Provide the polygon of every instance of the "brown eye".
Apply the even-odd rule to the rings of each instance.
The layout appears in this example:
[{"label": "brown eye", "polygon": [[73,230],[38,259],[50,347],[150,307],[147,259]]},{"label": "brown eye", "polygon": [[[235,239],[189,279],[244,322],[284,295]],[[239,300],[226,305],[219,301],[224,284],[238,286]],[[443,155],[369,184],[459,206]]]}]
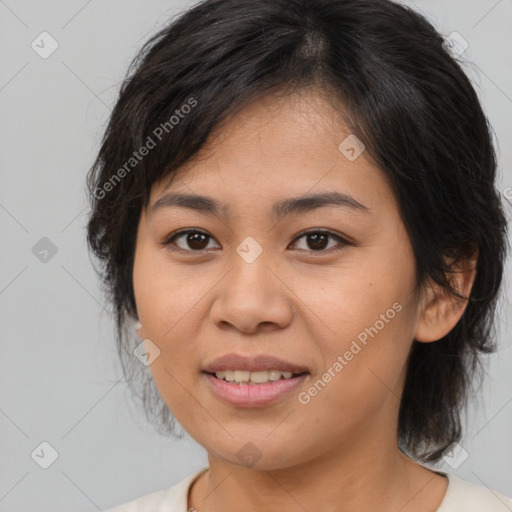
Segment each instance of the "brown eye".
[{"label": "brown eye", "polygon": [[[327,231],[321,231],[317,230],[303,233],[294,240],[292,244],[304,238],[306,242],[305,247],[298,248],[307,252],[327,253],[334,252],[341,250],[350,243],[338,235]],[[189,229],[180,231],[167,238],[162,244],[163,245],[174,251],[193,252],[200,252],[208,249],[208,242],[214,238],[202,231]],[[329,240],[333,240],[338,243],[333,246],[329,246]]]},{"label": "brown eye", "polygon": [[[208,242],[211,238],[210,235],[198,230],[184,230],[176,233],[162,243],[166,246],[171,245],[177,245],[178,250],[191,251],[191,252],[200,251],[207,249]],[[174,242],[180,239],[184,241],[182,246]]]},{"label": "brown eye", "polygon": [[329,236],[324,233],[312,233],[305,236],[308,242],[309,247],[315,250],[320,250],[325,249],[326,245],[328,245],[328,240]]},{"label": "brown eye", "polygon": [[339,247],[336,248],[336,244],[333,246],[335,247],[334,251],[343,249],[349,243],[341,237],[333,233],[326,231],[310,231],[300,235],[294,241],[305,239],[306,241],[306,248],[300,248],[301,250],[305,250],[311,252],[331,252],[332,246],[327,250],[326,249],[329,243],[329,239],[337,241]]}]

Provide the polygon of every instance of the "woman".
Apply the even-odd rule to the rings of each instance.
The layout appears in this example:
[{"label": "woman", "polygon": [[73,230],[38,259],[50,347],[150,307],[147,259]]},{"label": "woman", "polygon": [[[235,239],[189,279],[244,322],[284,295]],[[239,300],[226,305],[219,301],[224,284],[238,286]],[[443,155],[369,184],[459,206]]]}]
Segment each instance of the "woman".
[{"label": "woman", "polygon": [[[428,463],[464,454],[460,418],[482,354],[493,350],[492,329],[506,251],[506,222],[495,186],[496,161],[487,121],[471,84],[430,23],[409,8],[384,0],[253,0],[205,0],[181,16],[149,41],[135,60],[115,106],[100,151],[88,178],[92,208],[87,237],[116,313],[119,350],[124,370],[135,392],[142,377],[142,401],[150,421],[164,434],[176,434],[174,418],[207,451],[209,464],[172,487],[118,506],[109,512],[198,510],[202,511],[261,510],[448,512],[512,511],[512,501],[501,494],[428,467]],[[128,326],[137,320],[136,338]]]}]

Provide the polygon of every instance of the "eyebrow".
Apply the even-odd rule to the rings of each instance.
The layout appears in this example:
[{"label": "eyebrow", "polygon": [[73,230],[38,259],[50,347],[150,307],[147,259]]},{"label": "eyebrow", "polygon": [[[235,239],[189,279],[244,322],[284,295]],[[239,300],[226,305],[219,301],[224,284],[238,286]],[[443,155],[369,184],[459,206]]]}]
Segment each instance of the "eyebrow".
[{"label": "eyebrow", "polygon": [[[341,207],[366,213],[370,213],[370,208],[364,205],[348,194],[331,191],[281,200],[273,204],[272,211],[274,216],[279,219],[292,214],[305,213],[322,207],[331,206]],[[168,207],[181,207],[190,209],[207,214],[220,215],[228,214],[229,206],[226,202],[220,202],[208,196],[189,194],[175,193],[165,195],[156,201],[151,208],[152,213],[160,209]]]}]

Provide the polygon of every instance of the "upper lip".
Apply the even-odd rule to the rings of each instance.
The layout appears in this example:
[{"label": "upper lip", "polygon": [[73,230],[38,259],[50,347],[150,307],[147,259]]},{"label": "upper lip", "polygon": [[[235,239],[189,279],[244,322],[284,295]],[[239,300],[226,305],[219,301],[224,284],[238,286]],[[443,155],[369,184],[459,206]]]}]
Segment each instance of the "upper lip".
[{"label": "upper lip", "polygon": [[203,367],[203,371],[207,373],[213,373],[226,370],[264,371],[272,370],[276,370],[284,372],[301,373],[309,373],[307,367],[284,360],[270,355],[262,354],[247,356],[240,355],[235,353],[231,353],[222,356],[215,359]]}]

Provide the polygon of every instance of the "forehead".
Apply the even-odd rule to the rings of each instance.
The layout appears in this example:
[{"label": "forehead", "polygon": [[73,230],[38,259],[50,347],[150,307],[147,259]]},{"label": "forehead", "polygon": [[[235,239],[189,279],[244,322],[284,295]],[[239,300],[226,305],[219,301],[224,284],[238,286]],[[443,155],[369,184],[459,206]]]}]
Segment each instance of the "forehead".
[{"label": "forehead", "polygon": [[[340,114],[329,99],[312,89],[288,96],[269,96],[250,103],[236,115],[222,123],[221,127],[214,131],[199,152],[188,162],[153,186],[150,205],[154,205],[166,194],[172,192],[192,195],[215,196],[220,199],[214,204],[203,201],[204,209],[227,211],[232,201],[264,201],[273,197],[272,210],[277,216],[291,206],[284,203],[284,196],[298,198],[317,193],[333,193],[339,202],[364,204],[363,196],[389,195],[390,191],[382,172],[364,150],[354,159],[349,159],[342,151],[355,137],[343,122]],[[281,204],[276,205],[278,197],[282,199]],[[201,206],[196,198],[196,206]]]}]

